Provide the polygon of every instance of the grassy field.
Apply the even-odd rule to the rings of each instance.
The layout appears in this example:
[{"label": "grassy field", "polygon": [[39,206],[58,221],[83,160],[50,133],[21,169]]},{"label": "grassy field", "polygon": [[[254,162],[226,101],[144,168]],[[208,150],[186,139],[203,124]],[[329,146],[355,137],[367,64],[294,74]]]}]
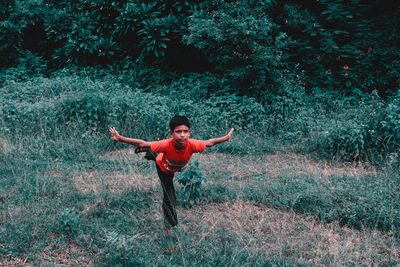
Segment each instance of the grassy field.
[{"label": "grassy field", "polygon": [[[41,78],[21,82],[10,80],[1,88],[0,136],[0,261],[2,266],[111,266],[116,265],[243,266],[275,265],[280,266],[320,266],[333,265],[394,266],[400,264],[400,175],[388,165],[371,165],[360,163],[345,163],[321,160],[317,153],[311,154],[301,153],[278,136],[270,137],[259,132],[264,127],[262,114],[249,117],[260,106],[249,99],[244,109],[239,98],[221,98],[216,106],[204,99],[193,103],[188,100],[194,97],[191,92],[182,93],[183,102],[167,87],[158,95],[145,92],[110,79],[98,80],[74,76]],[[115,125],[123,135],[152,139],[165,130],[167,119],[179,109],[193,119],[193,137],[206,138],[220,135],[230,128],[230,123],[237,123],[232,142],[223,144],[195,156],[204,179],[198,202],[192,205],[185,200],[183,186],[177,182],[178,212],[179,225],[174,229],[176,239],[172,243],[163,235],[163,221],[161,209],[161,191],[154,164],[133,152],[133,147],[112,141],[106,126]],[[227,104],[232,109],[222,114],[218,111]],[[167,256],[165,250],[172,246],[175,252]]]},{"label": "grassy field", "polygon": [[[282,266],[335,265],[395,265],[400,263],[400,247],[397,229],[382,231],[377,225],[359,227],[323,214],[324,204],[316,201],[307,210],[305,200],[313,190],[315,195],[338,194],[341,188],[333,185],[334,181],[346,179],[350,186],[357,184],[362,180],[383,179],[384,174],[369,166],[359,166],[317,162],[305,156],[281,152],[258,155],[239,155],[215,152],[195,155],[207,182],[203,184],[201,202],[188,208],[179,197],[181,186],[177,184],[179,206],[178,211],[179,224],[175,230],[174,254],[170,255],[163,253],[167,244],[162,232],[161,193],[153,163],[134,153],[130,147],[100,154],[87,161],[80,160],[43,162],[25,159],[24,166],[10,162],[8,180],[2,180],[1,202],[0,247],[3,265],[76,265],[109,265],[113,264],[174,265],[192,266],[197,265],[217,266],[260,265],[269,264]],[[12,143],[3,138],[1,145],[3,155],[11,150]],[[347,202],[342,209],[360,207],[368,205],[361,201],[355,205]],[[300,180],[314,181],[316,187],[305,189]],[[340,208],[331,206],[329,210],[339,212]],[[371,203],[370,209],[381,203]],[[292,189],[297,181],[298,191]]]}]

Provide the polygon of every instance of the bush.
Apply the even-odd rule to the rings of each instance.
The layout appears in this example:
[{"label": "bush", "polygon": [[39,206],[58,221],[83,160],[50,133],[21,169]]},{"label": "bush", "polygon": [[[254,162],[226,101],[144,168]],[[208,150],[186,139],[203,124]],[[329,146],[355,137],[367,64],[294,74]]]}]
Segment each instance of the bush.
[{"label": "bush", "polygon": [[189,166],[185,167],[184,172],[177,177],[177,181],[182,187],[180,188],[181,193],[179,194],[183,200],[183,205],[189,207],[195,204],[200,200],[200,196],[202,188],[202,183],[207,181],[202,175],[200,168],[199,170],[199,165],[198,160],[192,159]]},{"label": "bush", "polygon": [[398,165],[399,160],[399,129],[398,125],[399,117],[399,98],[398,93],[386,100],[379,97],[376,92],[372,95],[356,89],[350,96],[342,95],[332,91],[325,92],[321,90],[315,89],[312,96],[306,94],[304,90],[296,90],[296,86],[286,86],[286,91],[279,95],[271,96],[265,106],[266,112],[266,128],[270,134],[275,135],[296,150],[304,152],[312,152],[319,158],[334,160],[356,162],[368,161],[374,164],[380,164],[384,162],[389,162],[394,166]]},{"label": "bush", "polygon": [[388,159],[389,155],[395,161],[391,163],[397,162],[399,150],[399,131],[398,122],[399,104],[397,96],[389,101],[385,101],[379,98],[371,98],[354,100],[351,98],[347,98],[337,99],[336,106],[341,108],[323,116],[319,116],[318,123],[311,134],[311,142],[315,142],[314,149],[322,154],[341,160],[354,161],[363,161],[367,160],[373,163],[378,163]]},{"label": "bush", "polygon": [[333,159],[349,161],[355,161],[366,160],[368,152],[367,147],[368,145],[366,125],[361,124],[355,120],[328,120],[327,125],[318,129],[322,132],[316,133],[315,137],[316,143],[315,149],[323,153]]}]

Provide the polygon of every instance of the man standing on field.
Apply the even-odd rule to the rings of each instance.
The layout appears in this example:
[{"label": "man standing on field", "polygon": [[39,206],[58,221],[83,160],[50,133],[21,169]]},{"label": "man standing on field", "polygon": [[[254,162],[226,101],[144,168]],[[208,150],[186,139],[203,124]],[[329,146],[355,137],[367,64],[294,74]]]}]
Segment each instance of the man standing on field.
[{"label": "man standing on field", "polygon": [[162,207],[167,227],[176,226],[178,223],[176,211],[176,199],[173,181],[174,174],[182,169],[189,161],[193,153],[203,152],[206,147],[210,147],[223,142],[230,141],[234,130],[233,127],[226,136],[205,140],[189,139],[190,135],[190,121],[184,116],[174,116],[169,122],[171,138],[158,141],[150,142],[139,139],[134,139],[121,136],[114,128],[110,128],[110,132],[114,140],[130,144],[144,150],[150,148],[152,153],[159,153],[155,160],[156,160],[156,167],[163,191],[163,200]]}]

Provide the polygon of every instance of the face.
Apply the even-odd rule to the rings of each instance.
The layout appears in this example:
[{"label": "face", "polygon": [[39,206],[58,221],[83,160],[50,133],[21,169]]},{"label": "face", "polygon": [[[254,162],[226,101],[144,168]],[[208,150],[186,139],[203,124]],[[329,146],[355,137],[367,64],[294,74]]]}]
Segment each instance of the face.
[{"label": "face", "polygon": [[176,145],[180,146],[178,147],[183,147],[186,145],[186,141],[189,139],[190,135],[190,130],[188,126],[184,125],[180,125],[176,127],[175,128],[173,131],[170,131],[170,134],[174,140]]}]

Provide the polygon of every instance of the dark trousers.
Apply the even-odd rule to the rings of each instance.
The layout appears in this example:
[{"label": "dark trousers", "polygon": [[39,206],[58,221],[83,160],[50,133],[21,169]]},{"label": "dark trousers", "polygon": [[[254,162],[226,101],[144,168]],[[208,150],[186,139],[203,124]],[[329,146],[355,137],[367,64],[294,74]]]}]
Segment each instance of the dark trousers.
[{"label": "dark trousers", "polygon": [[157,172],[160,179],[163,191],[163,200],[162,207],[165,220],[172,226],[176,226],[178,223],[176,211],[176,198],[174,186],[173,182],[174,174],[166,173],[161,170],[157,163],[156,164]]}]

